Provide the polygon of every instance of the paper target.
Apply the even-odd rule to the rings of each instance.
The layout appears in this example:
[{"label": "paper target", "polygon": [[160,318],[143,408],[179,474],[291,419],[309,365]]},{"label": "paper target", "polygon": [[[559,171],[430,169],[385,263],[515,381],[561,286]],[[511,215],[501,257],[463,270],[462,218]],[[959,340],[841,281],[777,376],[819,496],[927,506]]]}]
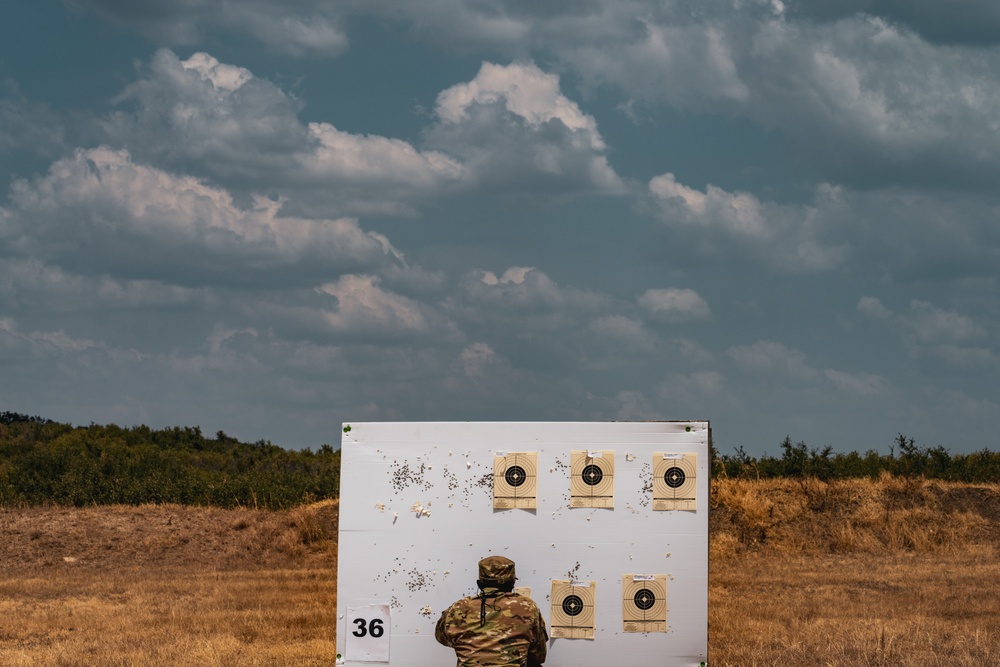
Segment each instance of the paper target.
[{"label": "paper target", "polygon": [[610,450],[599,451],[573,450],[571,454],[571,494],[570,507],[614,508],[614,451]]},{"label": "paper target", "polygon": [[622,583],[623,632],[667,632],[667,575],[623,575]]},{"label": "paper target", "polygon": [[697,510],[697,453],[671,453],[655,452],[653,456],[653,510]]},{"label": "paper target", "polygon": [[593,639],[595,631],[595,603],[596,581],[588,581],[552,580],[550,623],[552,638],[570,638]]},{"label": "paper target", "polygon": [[510,509],[514,508],[537,509],[537,452],[518,452],[494,456],[494,477],[493,492],[495,509]]}]

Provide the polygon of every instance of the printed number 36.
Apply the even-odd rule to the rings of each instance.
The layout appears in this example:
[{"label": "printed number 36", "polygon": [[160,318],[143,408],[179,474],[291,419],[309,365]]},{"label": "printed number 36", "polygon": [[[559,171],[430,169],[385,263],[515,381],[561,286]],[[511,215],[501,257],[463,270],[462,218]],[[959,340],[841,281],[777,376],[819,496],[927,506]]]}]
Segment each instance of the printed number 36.
[{"label": "printed number 36", "polygon": [[367,621],[363,618],[358,618],[351,621],[358,626],[352,634],[357,637],[363,637],[370,634],[373,637],[377,638],[383,636],[384,630],[382,619],[377,618]]}]

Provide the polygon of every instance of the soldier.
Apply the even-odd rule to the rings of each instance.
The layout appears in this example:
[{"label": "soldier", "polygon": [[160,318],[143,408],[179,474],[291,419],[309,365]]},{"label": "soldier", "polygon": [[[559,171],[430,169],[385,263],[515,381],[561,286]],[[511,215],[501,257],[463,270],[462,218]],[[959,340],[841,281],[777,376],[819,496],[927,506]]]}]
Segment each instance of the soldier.
[{"label": "soldier", "polygon": [[479,561],[479,583],[480,595],[465,598],[456,602],[443,612],[436,625],[435,636],[438,642],[455,650],[458,667],[534,667],[542,664],[546,657],[548,636],[545,623],[536,604],[530,598],[514,593],[515,563],[501,556],[491,556]]}]

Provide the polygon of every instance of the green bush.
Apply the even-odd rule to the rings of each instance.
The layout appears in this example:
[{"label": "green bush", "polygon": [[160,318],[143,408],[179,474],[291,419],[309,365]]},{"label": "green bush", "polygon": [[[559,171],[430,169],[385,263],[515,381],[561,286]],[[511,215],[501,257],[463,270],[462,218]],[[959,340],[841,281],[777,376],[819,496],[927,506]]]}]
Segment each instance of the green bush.
[{"label": "green bush", "polygon": [[812,477],[825,480],[867,477],[876,478],[885,473],[903,477],[918,477],[975,483],[1000,482],[1000,453],[986,449],[970,454],[951,454],[944,446],[920,447],[912,439],[900,433],[893,442],[887,456],[870,449],[862,455],[854,451],[847,453],[834,453],[829,445],[820,450],[810,448],[803,442],[793,443],[788,435],[779,445],[782,452],[780,457],[769,456],[751,457],[739,445],[733,454],[719,456],[713,451],[712,471],[713,477],[752,478]]},{"label": "green bush", "polygon": [[289,451],[264,440],[246,444],[219,431],[214,438],[206,438],[198,427],[176,427],[158,430],[143,426],[125,428],[114,425],[72,426],[3,411],[0,415],[0,506],[52,504],[69,505],[167,503],[211,505],[224,507],[245,506],[276,509],[289,507],[309,501],[335,497],[339,494],[340,452],[325,444],[316,451]]}]

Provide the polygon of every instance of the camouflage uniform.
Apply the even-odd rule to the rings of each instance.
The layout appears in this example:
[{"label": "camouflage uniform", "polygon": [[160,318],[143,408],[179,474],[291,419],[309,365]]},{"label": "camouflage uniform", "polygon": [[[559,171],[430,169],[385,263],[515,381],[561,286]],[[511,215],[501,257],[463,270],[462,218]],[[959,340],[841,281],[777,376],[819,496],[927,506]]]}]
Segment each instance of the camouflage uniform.
[{"label": "camouflage uniform", "polygon": [[439,643],[455,649],[458,667],[524,667],[543,664],[546,656],[548,636],[544,621],[537,606],[530,598],[501,590],[514,582],[514,562],[502,557],[488,557],[479,563],[481,595],[459,600],[443,612],[436,625],[435,636]]}]

